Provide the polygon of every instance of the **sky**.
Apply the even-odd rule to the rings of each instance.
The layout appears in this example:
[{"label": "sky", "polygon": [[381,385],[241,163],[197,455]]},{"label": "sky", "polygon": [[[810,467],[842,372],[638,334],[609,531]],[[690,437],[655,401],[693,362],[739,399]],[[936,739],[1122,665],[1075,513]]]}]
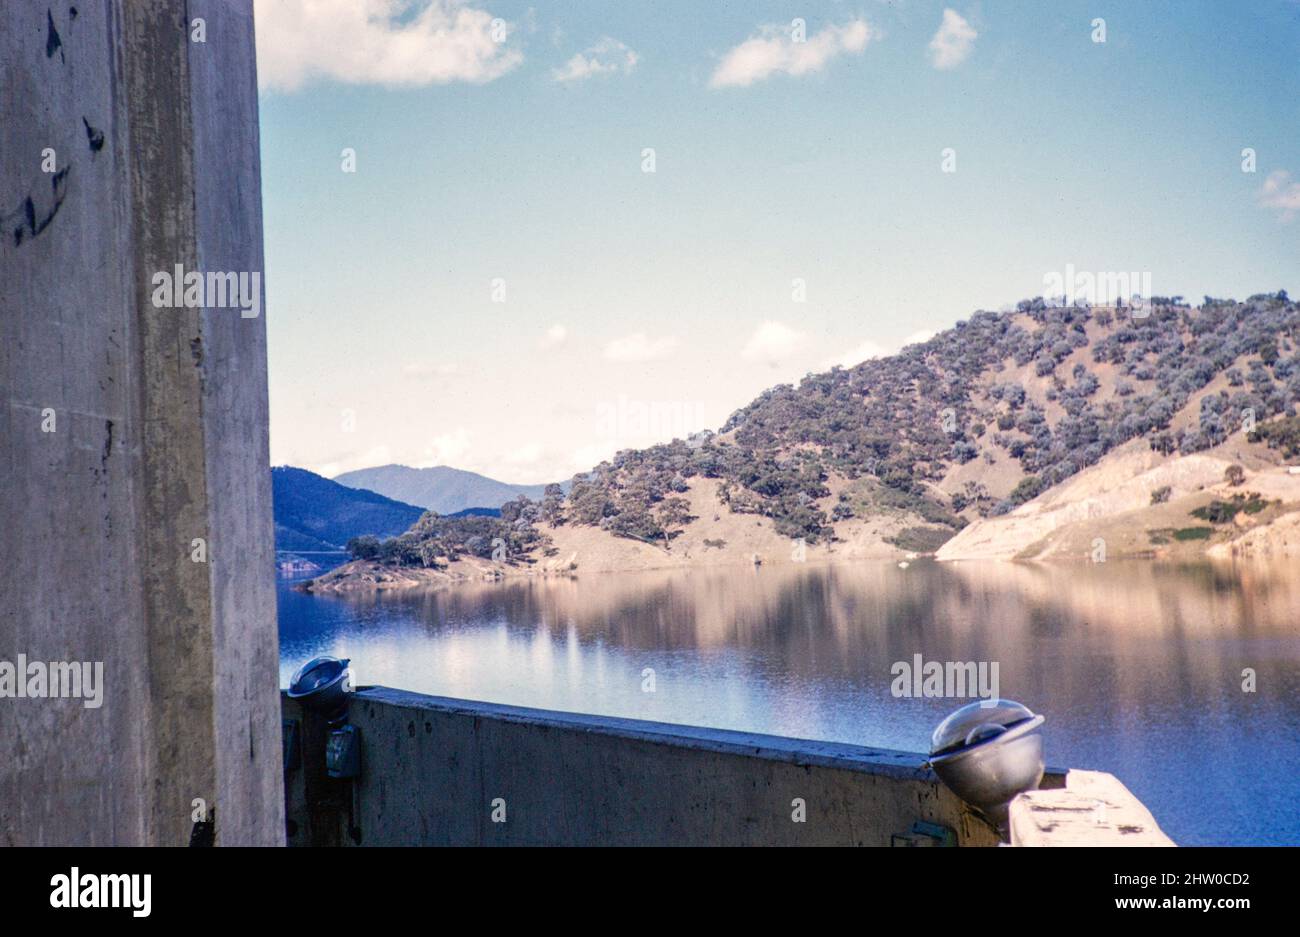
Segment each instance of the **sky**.
[{"label": "sky", "polygon": [[332,475],[377,464],[450,465],[519,484],[563,480],[622,450],[716,428],[766,387],[894,351],[984,309],[1008,308],[1071,271],[1144,273],[1154,295],[1238,297],[1300,286],[1300,4],[1292,0],[1213,2],[765,2],[515,2],[511,0],[256,0],[273,461]]}]

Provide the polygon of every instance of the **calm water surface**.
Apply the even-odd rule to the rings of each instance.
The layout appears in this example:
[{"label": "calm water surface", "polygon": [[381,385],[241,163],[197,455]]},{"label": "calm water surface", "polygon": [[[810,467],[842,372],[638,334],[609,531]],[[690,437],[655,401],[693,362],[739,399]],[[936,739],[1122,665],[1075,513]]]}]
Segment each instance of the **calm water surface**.
[{"label": "calm water surface", "polygon": [[[892,564],[801,566],[592,575],[576,579],[540,579],[355,597],[316,597],[280,588],[281,684],[303,662],[322,653],[351,658],[357,684],[383,684],[436,695],[924,751],[933,726],[961,700],[895,698],[890,691],[894,661],[998,661],[1001,693],[1047,715],[1045,738],[1049,765],[1110,770],[1138,795],[1179,844],[1300,844],[1300,564],[1224,567],[1113,563],[1095,566],[916,563],[902,571]],[[1257,692],[1242,692],[1244,669],[1254,669]],[[655,692],[642,691],[646,668],[654,670]]]}]

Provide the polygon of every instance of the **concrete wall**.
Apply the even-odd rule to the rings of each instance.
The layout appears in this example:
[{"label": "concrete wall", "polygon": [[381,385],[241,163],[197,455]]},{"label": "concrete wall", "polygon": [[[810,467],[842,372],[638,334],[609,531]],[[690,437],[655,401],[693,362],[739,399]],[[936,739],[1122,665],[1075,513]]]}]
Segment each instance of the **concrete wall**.
[{"label": "concrete wall", "polygon": [[[351,705],[351,723],[362,731],[362,775],[353,783],[324,777],[321,722],[286,698],[284,717],[298,726],[297,766],[286,774],[290,845],[649,845],[891,845],[891,834],[907,833],[918,819],[951,828],[961,845],[995,845],[997,835],[924,769],[922,755],[736,732],[553,712],[457,700],[376,687],[359,690]],[[493,800],[504,799],[506,823],[493,823]],[[796,797],[806,804],[806,823],[791,820]],[[1054,771],[1045,783],[1060,785],[1063,777]]]},{"label": "concrete wall", "polygon": [[[270,486],[268,478],[265,321],[228,308],[154,308],[152,275],[161,270],[262,272],[259,142],[251,0],[89,0],[50,6],[23,1],[0,5],[0,395],[0,658],[104,662],[104,706],[86,709],[78,699],[0,699],[0,844],[188,843],[195,798],[214,808],[218,843],[283,842]],[[191,42],[191,22],[204,18],[207,42]],[[196,538],[206,542],[206,563],[191,560]],[[43,171],[47,148],[54,150],[55,172]]]}]

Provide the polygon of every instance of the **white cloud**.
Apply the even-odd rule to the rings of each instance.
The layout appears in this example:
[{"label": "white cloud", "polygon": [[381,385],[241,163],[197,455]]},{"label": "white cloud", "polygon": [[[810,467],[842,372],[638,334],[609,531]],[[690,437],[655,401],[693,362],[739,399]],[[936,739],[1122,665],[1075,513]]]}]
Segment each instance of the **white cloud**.
[{"label": "white cloud", "polygon": [[549,327],[539,343],[540,348],[545,350],[557,347],[562,344],[567,340],[568,334],[567,328],[561,324],[556,324]]},{"label": "white cloud", "polygon": [[585,445],[573,451],[569,461],[570,475],[580,472],[587,472],[602,462],[611,458],[618,450],[618,445],[607,443],[599,443]]},{"label": "white cloud", "polygon": [[1300,182],[1291,181],[1291,173],[1285,170],[1277,170],[1269,174],[1258,194],[1259,205],[1279,211],[1279,220],[1290,223],[1300,212]]},{"label": "white cloud", "polygon": [[837,366],[844,368],[850,368],[864,361],[881,357],[886,357],[893,351],[871,340],[867,340],[844,353],[826,360],[821,367],[827,369]]},{"label": "white cloud", "polygon": [[941,70],[953,69],[966,60],[979,33],[961,16],[950,8],[944,10],[940,27],[929,44],[931,61],[934,67]]},{"label": "white cloud", "polygon": [[[586,471],[593,467],[600,459],[579,464],[575,460],[575,453],[554,450],[540,443],[530,443],[491,459],[473,469],[491,477],[517,484],[547,484],[566,480],[579,471]],[[603,457],[607,458],[611,453],[605,453]]]},{"label": "white cloud", "polygon": [[603,74],[623,73],[628,74],[633,70],[638,61],[637,53],[618,40],[608,37],[604,37],[594,45],[573,56],[562,68],[552,70],[553,79],[560,82],[576,81]]},{"label": "white cloud", "polygon": [[801,42],[794,42],[787,26],[765,26],[754,36],[727,52],[711,77],[710,85],[715,88],[748,86],[777,73],[798,76],[819,71],[831,60],[845,53],[860,54],[875,34],[865,20],[857,19],[840,26],[828,26]]},{"label": "white cloud", "polygon": [[255,0],[258,81],[264,89],[293,91],[314,80],[333,80],[345,83],[414,86],[460,82],[482,83],[498,78],[522,62],[522,53],[507,42],[510,28],[487,11],[467,6],[467,0]]},{"label": "white cloud", "polygon": [[896,354],[903,348],[913,344],[922,343],[933,337],[935,333],[933,330],[920,330],[908,336],[897,346],[883,346],[871,340],[866,340],[845,353],[829,359],[821,365],[825,370],[835,366],[850,368],[870,359],[886,357]]},{"label": "white cloud", "polygon": [[429,467],[443,465],[462,468],[461,464],[471,448],[469,433],[461,426],[452,432],[436,436],[424,447],[421,459],[415,463],[415,467]]},{"label": "white cloud", "polygon": [[525,445],[503,456],[502,461],[513,466],[533,466],[541,462],[545,454],[544,447],[539,443],[534,442]]},{"label": "white cloud", "polygon": [[[313,463],[309,460],[302,460],[305,468],[327,478],[333,478],[346,472],[393,463],[392,452],[386,444],[368,449],[358,455],[338,456],[325,462]],[[299,464],[298,460],[292,460],[286,464]]]},{"label": "white cloud", "polygon": [[774,366],[782,364],[803,348],[807,341],[806,335],[778,321],[767,321],[760,325],[746,343],[741,352],[743,358],[762,362]]},{"label": "white cloud", "polygon": [[611,341],[605,346],[604,355],[608,360],[622,362],[639,362],[652,360],[668,354],[676,345],[676,338],[669,336],[657,339],[650,339],[642,332],[637,332]]}]

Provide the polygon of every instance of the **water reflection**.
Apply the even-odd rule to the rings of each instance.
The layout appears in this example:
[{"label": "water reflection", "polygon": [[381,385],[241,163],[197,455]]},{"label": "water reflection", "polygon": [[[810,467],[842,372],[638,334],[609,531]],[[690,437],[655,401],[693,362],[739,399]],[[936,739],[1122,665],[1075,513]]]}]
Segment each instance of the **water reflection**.
[{"label": "water reflection", "polygon": [[[1051,764],[1112,770],[1147,803],[1167,831],[1180,843],[1300,843],[1300,600],[1294,565],[1192,566],[1128,563],[1087,566],[916,563],[904,571],[886,563],[658,572],[468,585],[446,590],[327,599],[281,590],[282,684],[303,660],[324,652],[353,658],[357,679],[448,696],[922,750],[934,725],[961,701],[895,698],[889,693],[894,661],[998,661],[1001,692],[1045,713],[1048,759]],[[1253,668],[1258,692],[1243,693],[1243,669]]]}]

